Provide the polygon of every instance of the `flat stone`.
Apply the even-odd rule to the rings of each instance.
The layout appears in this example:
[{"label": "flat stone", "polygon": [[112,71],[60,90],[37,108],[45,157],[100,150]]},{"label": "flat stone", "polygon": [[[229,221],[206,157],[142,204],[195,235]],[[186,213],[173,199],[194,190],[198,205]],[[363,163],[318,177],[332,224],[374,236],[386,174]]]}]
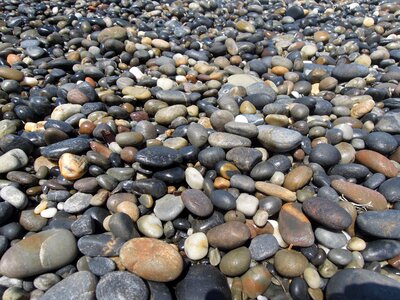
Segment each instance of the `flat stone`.
[{"label": "flat stone", "polygon": [[72,262],[75,258],[77,254],[77,249],[75,239],[70,231],[63,229],[51,229],[37,233],[26,238],[17,243],[9,249],[2,257],[0,264],[0,273],[8,277],[17,278],[23,278],[32,276],[55,270]]},{"label": "flat stone", "polygon": [[[377,300],[396,299],[400,297],[400,283],[388,277],[378,273],[364,269],[345,269],[336,273],[329,281],[326,290],[327,299],[334,300],[363,300],[368,298]],[[363,288],[354,288],[355,286],[361,287]]]},{"label": "flat stone", "polygon": [[307,247],[311,246],[314,242],[314,235],[311,224],[307,217],[303,214],[301,208],[301,204],[297,203],[287,203],[282,206],[281,212],[280,210],[278,221],[280,233],[283,239],[286,243],[294,245],[294,246]]},{"label": "flat stone", "polygon": [[262,145],[268,150],[275,152],[287,152],[296,148],[300,143],[302,139],[302,135],[297,131],[281,127],[269,125],[262,125],[258,127],[259,133],[257,138]]},{"label": "flat stone", "polygon": [[370,211],[360,214],[357,218],[357,224],[360,229],[369,234],[375,237],[389,239],[400,239],[400,210],[386,210],[384,211]]},{"label": "flat stone", "polygon": [[169,221],[173,220],[184,210],[185,206],[183,201],[182,200],[181,196],[176,196],[169,194],[167,194],[161,198],[156,201],[154,208],[154,212],[157,217],[162,221]]},{"label": "flat stone", "polygon": [[110,234],[98,234],[94,235],[88,235],[84,236],[79,239],[77,244],[80,252],[81,252],[85,255],[94,257],[97,256],[102,256],[109,257],[118,256],[121,248],[125,241],[120,238],[115,238]]},{"label": "flat stone", "polygon": [[0,156],[0,173],[5,173],[25,167],[28,163],[28,158],[24,151],[20,149],[14,149],[7,152]]},{"label": "flat stone", "polygon": [[245,88],[255,83],[261,82],[263,81],[259,78],[251,75],[245,74],[236,74],[228,77],[228,83],[237,86],[242,86]]},{"label": "flat stone", "polygon": [[381,239],[368,242],[366,248],[361,253],[365,261],[369,262],[376,261],[381,261],[388,260],[397,256],[400,255],[400,241],[396,240],[388,239]]},{"label": "flat stone", "polygon": [[248,227],[243,223],[236,221],[231,221],[226,223],[216,226],[212,228],[207,232],[207,236],[209,243],[212,247],[217,248],[223,250],[231,250],[238,247],[242,246],[250,237],[250,231]]},{"label": "flat stone", "polygon": [[387,201],[383,195],[378,192],[357,184],[344,181],[340,180],[333,180],[331,185],[338,193],[343,195],[349,200],[362,205],[371,210],[385,210],[387,207]]},{"label": "flat stone", "polygon": [[395,134],[399,134],[400,132],[400,114],[397,112],[393,112],[389,111],[383,115],[375,126],[375,130]]},{"label": "flat stone", "polygon": [[104,275],[99,281],[96,288],[96,297],[98,300],[119,299],[148,299],[149,293],[147,286],[141,278],[134,274],[127,272],[120,271],[116,271]]},{"label": "flat stone", "polygon": [[363,77],[368,76],[369,72],[368,68],[362,65],[356,64],[342,64],[335,67],[332,72],[332,76],[336,78],[340,81],[348,81],[354,78],[359,77]]},{"label": "flat stone", "polygon": [[18,189],[15,187],[10,185],[10,186],[3,187],[1,190],[0,195],[1,198],[15,207],[19,209],[21,209],[25,208],[28,203],[28,199],[26,195]]},{"label": "flat stone", "polygon": [[184,105],[180,104],[176,104],[178,105],[174,105],[159,109],[156,113],[155,116],[155,121],[159,124],[163,125],[167,125],[171,124],[172,121],[179,117],[181,117],[186,116],[187,112],[187,108]]},{"label": "flat stone", "polygon": [[91,140],[87,139],[78,137],[79,138],[73,138],[62,141],[48,146],[41,149],[41,154],[45,157],[51,159],[59,159],[64,153],[79,154],[89,150],[90,148],[89,144]]},{"label": "flat stone", "polygon": [[24,73],[18,70],[11,68],[3,66],[1,67],[0,68],[0,77],[7,79],[19,81],[23,80],[24,76]]},{"label": "flat stone", "polygon": [[347,244],[347,240],[345,235],[342,232],[338,231],[329,230],[324,228],[318,227],[315,231],[315,236],[318,241],[325,246],[331,249],[340,248],[341,248]]},{"label": "flat stone", "polygon": [[102,30],[99,34],[97,38],[97,40],[101,43],[108,39],[114,39],[121,40],[121,41],[126,39],[127,35],[127,31],[125,28],[118,26],[114,26],[112,27],[106,28]]},{"label": "flat stone", "polygon": [[361,150],[356,152],[356,157],[357,161],[364,165],[373,171],[381,173],[388,177],[393,177],[397,176],[398,172],[396,167],[388,158],[381,154],[375,151],[369,150]]},{"label": "flat stone", "polygon": [[296,191],[301,188],[303,187],[311,180],[313,173],[312,169],[310,167],[303,165],[297,167],[292,170],[286,175],[283,187],[291,191]]},{"label": "flat stone", "polygon": [[61,298],[66,299],[73,299],[92,300],[96,299],[95,294],[96,287],[97,281],[96,277],[91,273],[87,271],[81,271],[70,275],[47,290],[41,299],[48,300],[56,300]]},{"label": "flat stone", "polygon": [[251,258],[257,261],[261,261],[273,256],[279,249],[279,245],[275,237],[271,234],[260,234],[262,235],[258,235],[251,240],[249,248],[251,254]]},{"label": "flat stone", "polygon": [[151,147],[145,148],[137,152],[135,160],[140,163],[146,166],[155,167],[167,167],[177,163],[181,162],[182,158],[178,151],[174,149],[162,146],[155,146]]},{"label": "flat stone", "polygon": [[331,229],[338,230],[343,230],[350,226],[352,222],[352,219],[349,213],[344,209],[334,202],[323,198],[316,197],[307,200],[303,202],[303,210],[306,214],[308,216],[319,223]]},{"label": "flat stone", "polygon": [[205,217],[211,214],[213,210],[213,205],[211,201],[206,195],[205,193],[199,190],[193,189],[187,189],[181,193],[181,198],[183,202],[183,203],[188,210],[195,215],[201,217]]},{"label": "flat stone", "polygon": [[162,241],[150,238],[135,238],[125,243],[121,250],[120,256],[121,262],[129,271],[134,273],[144,279],[160,282],[166,282],[174,280],[182,273],[183,267],[183,261],[180,255],[174,247]]},{"label": "flat stone", "polygon": [[64,206],[64,211],[68,212],[69,213],[76,213],[84,211],[84,210],[90,206],[90,201],[92,197],[92,195],[79,192],[77,192],[65,201]]},{"label": "flat stone", "polygon": [[291,202],[296,201],[297,198],[296,193],[278,185],[271,183],[259,181],[258,180],[255,184],[256,189],[262,193],[267,195],[270,196],[274,196],[279,198],[283,200],[284,201]]},{"label": "flat stone", "polygon": [[224,149],[231,149],[237,147],[250,147],[251,145],[251,140],[247,138],[233,134],[229,133],[221,132],[214,132],[208,137],[208,141],[211,146],[216,147],[220,147]]}]

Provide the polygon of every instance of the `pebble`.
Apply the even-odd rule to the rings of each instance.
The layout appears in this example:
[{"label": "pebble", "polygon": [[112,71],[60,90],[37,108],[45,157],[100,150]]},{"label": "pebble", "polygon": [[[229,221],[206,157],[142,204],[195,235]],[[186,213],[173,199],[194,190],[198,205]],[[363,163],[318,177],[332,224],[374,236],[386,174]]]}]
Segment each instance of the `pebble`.
[{"label": "pebble", "polygon": [[317,227],[315,231],[315,236],[318,241],[325,246],[331,249],[340,248],[341,248],[347,244],[347,239],[345,235],[342,232],[338,231],[329,230],[321,227]]},{"label": "pebble", "polygon": [[203,191],[192,189],[188,189],[184,191],[183,191],[181,195],[181,198],[186,209],[193,214],[200,217],[204,217],[208,216],[212,213],[213,209],[213,205],[211,201]]},{"label": "pebble", "polygon": [[399,255],[400,253],[400,241],[396,240],[388,239],[381,239],[368,242],[366,247],[361,253],[364,260],[368,262],[377,261],[387,260]]},{"label": "pebble", "polygon": [[161,198],[156,201],[154,208],[154,212],[157,217],[158,218],[162,221],[169,221],[173,220],[184,210],[185,206],[184,202],[182,200],[181,196],[176,196],[168,194]]},{"label": "pebble", "polygon": [[28,158],[24,151],[20,149],[13,149],[9,151],[0,156],[0,173],[5,173],[19,169],[26,166],[28,163]]},{"label": "pebble", "polygon": [[160,282],[166,282],[174,280],[182,273],[183,267],[183,261],[181,257],[174,247],[166,243],[156,239],[148,238],[134,238],[125,243],[122,248],[120,255],[121,263],[130,271],[144,279]]},{"label": "pebble", "polygon": [[350,214],[336,203],[328,200],[317,197],[306,200],[303,204],[302,208],[306,215],[323,225],[330,229],[337,230],[343,230],[351,225],[352,221]]},{"label": "pebble", "polygon": [[217,248],[223,250],[231,250],[239,247],[243,245],[250,237],[250,231],[248,227],[244,224],[238,221],[231,221],[214,227],[209,230],[206,235],[209,243],[212,247]]},{"label": "pebble", "polygon": [[99,281],[96,287],[96,298],[99,299],[126,298],[143,299],[147,299],[149,296],[149,291],[145,283],[139,276],[123,271],[116,271],[105,274]]},{"label": "pebble", "polygon": [[274,266],[277,272],[283,276],[290,277],[296,277],[302,275],[306,268],[308,264],[306,257],[298,251],[292,250],[282,249],[284,250],[279,250],[276,254],[274,258]]},{"label": "pebble", "polygon": [[208,251],[208,242],[207,237],[204,233],[200,232],[196,232],[198,233],[194,233],[188,237],[185,241],[184,246],[185,253],[187,257],[193,260],[199,260],[203,258],[207,255]]},{"label": "pebble", "polygon": [[28,203],[28,199],[26,195],[18,189],[15,187],[10,185],[2,188],[0,192],[0,197],[5,201],[9,203],[18,209],[22,209],[25,208]]},{"label": "pebble", "polygon": [[400,200],[400,190],[399,185],[400,181],[398,177],[394,177],[396,178],[391,178],[383,182],[379,187],[378,191],[386,198],[388,202],[396,202]]},{"label": "pebble", "polygon": [[283,239],[286,243],[294,245],[294,246],[307,247],[311,246],[314,242],[314,235],[311,224],[307,217],[303,214],[301,204],[297,203],[287,203],[282,206],[281,212],[280,210],[278,221],[280,233]]},{"label": "pebble", "polygon": [[289,129],[270,125],[262,125],[258,127],[259,133],[257,137],[258,141],[268,150],[276,152],[286,152],[292,150],[298,146],[301,142],[302,136],[299,132]]},{"label": "pebble", "polygon": [[245,247],[240,247],[230,251],[223,256],[219,265],[221,272],[228,276],[234,277],[241,275],[249,269],[251,258],[249,249]]},{"label": "pebble", "polygon": [[74,237],[70,231],[63,229],[52,229],[37,233],[26,238],[17,243],[4,253],[0,262],[0,270],[3,275],[13,278],[23,278],[55,270],[66,265],[74,260],[77,255],[77,249]]},{"label": "pebble", "polygon": [[59,282],[46,291],[42,298],[42,299],[51,300],[58,299],[61,297],[69,298],[70,299],[74,298],[91,299],[95,299],[95,293],[96,289],[97,281],[96,277],[91,273],[87,271],[80,271],[72,274]]},{"label": "pebble", "polygon": [[257,261],[261,261],[273,256],[279,249],[279,245],[275,237],[271,234],[262,234],[255,237],[255,238],[251,240],[249,247],[251,258]]}]

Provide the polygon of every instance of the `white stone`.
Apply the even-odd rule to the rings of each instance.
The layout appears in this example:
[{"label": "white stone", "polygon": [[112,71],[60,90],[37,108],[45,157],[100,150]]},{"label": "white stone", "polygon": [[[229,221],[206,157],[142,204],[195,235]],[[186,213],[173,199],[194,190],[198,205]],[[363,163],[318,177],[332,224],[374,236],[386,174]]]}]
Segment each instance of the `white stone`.
[{"label": "white stone", "polygon": [[28,158],[24,151],[20,149],[13,149],[0,156],[0,173],[6,173],[10,171],[16,170],[23,167],[27,165],[28,161]]},{"label": "white stone", "polygon": [[12,205],[13,206],[19,209],[23,209],[27,204],[28,203],[28,199],[26,195],[18,189],[15,187],[10,185],[3,188],[2,189],[0,193],[1,198]]},{"label": "white stone", "polygon": [[208,251],[208,242],[207,237],[204,233],[200,232],[190,235],[185,241],[184,246],[184,250],[186,254],[187,257],[193,260],[199,260],[203,258],[207,255]]},{"label": "white stone", "polygon": [[157,86],[164,90],[170,90],[175,86],[175,82],[172,80],[168,78],[159,78],[157,81]]},{"label": "white stone", "polygon": [[271,182],[271,183],[281,186],[283,184],[285,177],[283,173],[279,171],[276,171],[273,175],[270,180]]},{"label": "white stone", "polygon": [[54,217],[56,215],[57,211],[58,211],[56,207],[50,207],[52,208],[48,208],[40,212],[40,215],[41,217],[49,219]]},{"label": "white stone", "polygon": [[342,131],[343,133],[343,139],[348,141],[352,139],[353,137],[353,128],[348,124],[339,124],[333,127],[336,128]]},{"label": "white stone", "polygon": [[154,207],[154,212],[156,216],[157,217],[162,221],[171,221],[175,219],[184,209],[185,207],[183,202],[180,196],[176,196],[169,194],[168,194],[157,200],[156,199],[156,203]]},{"label": "white stone", "polygon": [[81,109],[82,106],[78,104],[73,104],[69,103],[67,104],[62,104],[56,107],[53,111],[51,115],[51,119],[57,120],[64,121],[73,115],[78,113],[82,110]]},{"label": "white stone", "polygon": [[139,231],[147,237],[154,238],[160,238],[163,234],[163,228],[162,223],[159,218],[153,215],[144,215],[137,220],[137,224]]},{"label": "white stone", "polygon": [[241,115],[237,115],[234,120],[235,122],[244,123],[248,123],[248,120],[245,116]]},{"label": "white stone", "polygon": [[129,71],[130,73],[134,75],[137,80],[140,80],[144,75],[141,70],[137,67],[132,67]]},{"label": "white stone", "polygon": [[239,195],[239,196],[236,200],[236,209],[241,212],[246,216],[251,217],[256,213],[259,204],[259,200],[256,197],[246,193],[243,193]]},{"label": "white stone", "polygon": [[188,185],[193,189],[202,189],[204,181],[204,179],[201,173],[196,169],[192,167],[188,167],[185,171],[185,178]]},{"label": "white stone", "polygon": [[258,209],[254,216],[253,215],[253,220],[255,224],[259,227],[261,227],[265,226],[268,221],[268,216],[269,218],[268,212],[262,209]]}]

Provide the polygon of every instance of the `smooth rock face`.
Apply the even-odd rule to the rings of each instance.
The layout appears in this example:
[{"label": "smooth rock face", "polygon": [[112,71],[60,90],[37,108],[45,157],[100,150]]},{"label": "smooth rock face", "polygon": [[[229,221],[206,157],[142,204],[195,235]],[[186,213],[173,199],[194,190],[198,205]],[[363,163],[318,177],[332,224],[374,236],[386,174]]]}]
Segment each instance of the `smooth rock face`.
[{"label": "smooth rock face", "polygon": [[184,278],[177,284],[176,291],[176,295],[177,299],[182,300],[186,299],[201,300],[209,298],[214,299],[228,300],[231,299],[230,290],[225,276],[216,268],[209,265],[200,265],[192,265]]},{"label": "smooth rock face", "polygon": [[250,237],[250,231],[248,227],[243,223],[236,221],[232,221],[219,225],[211,229],[207,232],[207,236],[209,243],[212,247],[221,249],[222,250],[230,250],[242,246]]},{"label": "smooth rock face", "polygon": [[284,241],[289,244],[293,244],[294,246],[307,247],[311,246],[314,242],[314,234],[312,229],[311,224],[307,217],[303,214],[301,208],[301,204],[297,203],[286,203],[282,208],[279,214],[278,222],[279,224],[279,230],[281,234]]},{"label": "smooth rock face", "polygon": [[342,230],[346,228],[351,225],[352,220],[350,214],[344,209],[334,202],[329,200],[316,197],[307,200],[303,202],[303,211],[311,218],[324,225],[328,228],[336,230]]},{"label": "smooth rock face", "polygon": [[162,241],[150,238],[134,238],[123,245],[120,254],[121,262],[129,271],[134,273],[144,279],[160,282],[166,282],[174,280],[180,275],[183,269],[183,261],[179,253],[175,249],[174,247]]},{"label": "smooth rock face", "polygon": [[205,217],[211,214],[213,210],[213,206],[211,200],[202,191],[193,189],[187,189],[181,194],[181,198],[186,208],[192,213],[200,217]]},{"label": "smooth rock face", "polygon": [[400,284],[396,281],[388,277],[375,272],[363,269],[344,269],[335,274],[329,281],[327,286],[326,295],[328,300],[352,300],[375,299],[383,300],[386,299],[396,299],[400,297]]},{"label": "smooth rock face", "polygon": [[396,240],[388,239],[382,239],[378,240],[375,240],[367,243],[366,248],[361,253],[365,261],[369,262],[374,261],[381,261],[390,259],[400,255],[400,241]]},{"label": "smooth rock face", "polygon": [[0,173],[7,173],[7,172],[19,169],[27,165],[28,161],[28,158],[24,151],[20,149],[13,149],[0,156]]},{"label": "smooth rock face", "polygon": [[173,164],[181,161],[182,159],[177,150],[161,146],[153,146],[155,147],[146,148],[137,152],[135,160],[146,166],[153,167],[167,167]]},{"label": "smooth rock face", "polygon": [[362,205],[371,210],[384,210],[387,206],[387,202],[384,196],[378,192],[362,186],[352,183],[344,181],[338,180],[333,180],[331,184],[334,189],[339,193],[344,195],[347,199]]},{"label": "smooth rock face", "polygon": [[302,136],[299,132],[289,129],[275,126],[267,125],[258,126],[259,133],[257,138],[262,145],[268,150],[276,152],[286,152],[292,150],[298,146],[301,142]]},{"label": "smooth rock face", "polygon": [[364,77],[368,75],[369,71],[367,67],[357,64],[342,64],[340,65],[335,67],[332,72],[332,76],[336,78],[340,81],[348,81],[356,77]]},{"label": "smooth rock face", "polygon": [[340,248],[346,245],[347,241],[346,236],[342,233],[343,232],[330,230],[319,227],[315,230],[315,236],[318,241],[323,245],[329,248]]},{"label": "smooth rock face", "polygon": [[381,154],[375,151],[369,150],[361,150],[356,153],[356,158],[359,162],[367,167],[373,171],[381,173],[388,177],[393,177],[397,176],[398,172],[397,168],[394,165],[388,158]]},{"label": "smooth rock face", "polygon": [[307,266],[308,262],[305,256],[299,252],[292,250],[288,250],[284,249],[277,252],[274,259],[274,265],[276,269],[281,275],[289,277],[295,277],[299,276],[303,273]]},{"label": "smooth rock face", "polygon": [[96,290],[96,298],[100,300],[123,299],[133,299],[137,300],[148,299],[149,295],[149,291],[144,282],[141,278],[134,274],[127,272],[116,271],[107,274],[100,279],[97,285]]},{"label": "smooth rock face", "polygon": [[211,134],[208,138],[208,141],[211,146],[216,147],[220,147],[224,149],[231,149],[237,147],[250,147],[251,143],[250,139],[233,134],[221,132],[216,132]]},{"label": "smooth rock face", "polygon": [[274,255],[279,249],[279,245],[275,237],[271,234],[261,234],[252,239],[249,248],[251,254],[251,258],[257,261],[265,260],[266,259]]},{"label": "smooth rock face", "polygon": [[96,299],[95,294],[96,287],[97,281],[96,277],[91,273],[87,271],[80,271],[82,272],[77,272],[67,277],[46,291],[42,298],[42,299],[46,300],[67,299],[78,299],[89,300]]},{"label": "smooth rock face", "polygon": [[400,201],[400,179],[399,177],[395,177],[387,180],[380,185],[378,191],[390,202],[396,202]]},{"label": "smooth rock face", "polygon": [[39,274],[57,269],[66,265],[74,260],[77,254],[77,250],[75,238],[70,231],[63,229],[51,229],[30,236],[22,240],[9,249],[2,257],[0,264],[0,273],[8,277],[15,278],[23,278]]},{"label": "smooth rock face", "polygon": [[181,196],[176,196],[168,194],[157,200],[154,208],[154,212],[155,214],[160,220],[165,221],[169,221],[174,219],[182,212],[185,207],[185,206],[182,200]]},{"label": "smooth rock face", "polygon": [[369,234],[376,237],[388,239],[400,239],[400,210],[389,210],[379,212],[371,211],[360,214],[357,218],[357,224],[360,229]]}]

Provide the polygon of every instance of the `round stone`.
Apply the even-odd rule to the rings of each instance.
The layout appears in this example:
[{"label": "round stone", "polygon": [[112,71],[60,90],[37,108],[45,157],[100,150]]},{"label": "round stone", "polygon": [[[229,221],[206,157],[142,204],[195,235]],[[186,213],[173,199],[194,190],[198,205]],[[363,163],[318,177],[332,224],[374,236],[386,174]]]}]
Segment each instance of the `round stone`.
[{"label": "round stone", "polygon": [[184,247],[185,253],[188,258],[194,260],[199,260],[203,258],[207,255],[208,251],[208,242],[207,237],[204,233],[200,232],[198,232],[191,235],[185,240]]},{"label": "round stone", "polygon": [[221,272],[228,276],[234,277],[241,275],[249,269],[251,258],[249,249],[245,247],[242,247],[232,250],[223,256],[219,265]]},{"label": "round stone", "polygon": [[308,264],[307,258],[301,253],[294,250],[289,250],[283,249],[285,250],[280,250],[275,254],[274,259],[274,266],[278,273],[283,276],[290,277],[296,277],[302,275]]}]

